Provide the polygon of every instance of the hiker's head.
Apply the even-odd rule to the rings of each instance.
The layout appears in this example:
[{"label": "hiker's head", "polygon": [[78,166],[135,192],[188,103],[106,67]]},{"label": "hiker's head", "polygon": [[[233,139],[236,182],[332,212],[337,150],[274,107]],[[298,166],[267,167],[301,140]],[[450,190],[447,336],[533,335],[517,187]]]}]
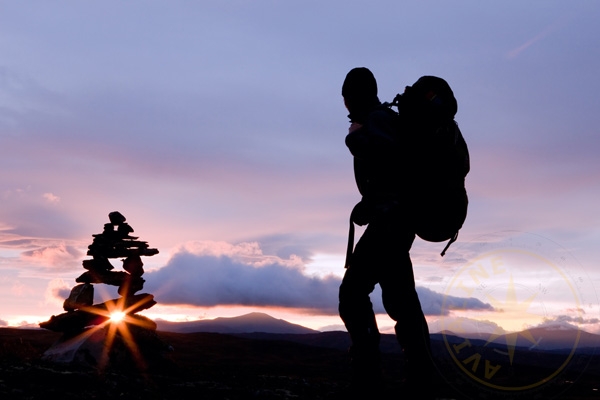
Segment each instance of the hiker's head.
[{"label": "hiker's head", "polygon": [[364,67],[359,67],[353,69],[347,74],[342,87],[342,94],[345,104],[349,111],[351,116],[363,116],[375,107],[380,104],[377,94],[378,91],[376,79],[370,70]]},{"label": "hiker's head", "polygon": [[442,120],[453,119],[457,111],[457,102],[451,89],[447,82],[441,78],[433,76],[422,76],[411,86],[407,86],[402,96],[405,103],[408,107],[415,108],[412,112],[417,112],[423,116],[437,120]]}]

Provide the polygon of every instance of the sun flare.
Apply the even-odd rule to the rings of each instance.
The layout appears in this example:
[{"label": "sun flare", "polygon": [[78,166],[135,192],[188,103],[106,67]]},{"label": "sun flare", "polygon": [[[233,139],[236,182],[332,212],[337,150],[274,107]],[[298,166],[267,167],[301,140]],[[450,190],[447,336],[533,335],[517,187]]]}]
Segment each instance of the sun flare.
[{"label": "sun flare", "polygon": [[112,312],[110,315],[110,321],[113,322],[118,322],[122,321],[125,317],[126,314],[124,312],[116,311],[117,312]]}]

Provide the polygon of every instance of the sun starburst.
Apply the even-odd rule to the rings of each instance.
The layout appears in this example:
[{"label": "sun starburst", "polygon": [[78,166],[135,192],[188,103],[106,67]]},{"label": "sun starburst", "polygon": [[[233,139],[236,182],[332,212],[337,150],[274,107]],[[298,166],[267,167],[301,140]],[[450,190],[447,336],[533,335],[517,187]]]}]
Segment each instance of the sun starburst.
[{"label": "sun starburst", "polygon": [[110,318],[109,319],[112,323],[116,323],[120,322],[124,319],[126,315],[124,312],[120,311],[115,311],[110,314]]}]

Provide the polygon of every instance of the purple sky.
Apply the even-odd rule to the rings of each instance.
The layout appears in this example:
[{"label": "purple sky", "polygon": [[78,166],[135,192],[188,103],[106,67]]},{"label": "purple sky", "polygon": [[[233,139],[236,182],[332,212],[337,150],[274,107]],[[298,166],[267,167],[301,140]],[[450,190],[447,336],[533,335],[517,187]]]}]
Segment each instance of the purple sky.
[{"label": "purple sky", "polygon": [[[466,181],[471,203],[468,219],[448,261],[438,258],[443,245],[417,242],[413,252],[416,279],[425,308],[434,319],[439,299],[461,266],[478,256],[469,245],[485,235],[508,230],[542,236],[577,265],[578,273],[564,275],[569,282],[585,276],[583,292],[587,320],[599,317],[596,289],[600,289],[600,275],[597,267],[600,218],[599,104],[600,3],[593,1],[508,1],[485,5],[477,1],[379,2],[318,1],[212,1],[52,2],[2,2],[0,12],[0,325],[39,321],[61,312],[62,300],[81,272],[87,246],[115,209],[123,213],[139,237],[160,250],[160,255],[145,260],[147,287],[158,299],[157,315],[219,316],[219,305],[261,306],[309,326],[312,316],[333,325],[341,323],[335,314],[337,289],[343,268],[348,213],[359,199],[352,173],[352,159],[344,144],[348,123],[340,92],[346,72],[356,66],[368,66],[378,78],[381,100],[388,100],[423,75],[441,75],[451,84],[460,105],[456,118],[470,147],[473,168]],[[555,312],[548,319],[564,315],[569,302],[558,294],[543,303]],[[482,298],[471,303],[474,313],[490,302]],[[187,304],[180,313],[172,303]]]}]

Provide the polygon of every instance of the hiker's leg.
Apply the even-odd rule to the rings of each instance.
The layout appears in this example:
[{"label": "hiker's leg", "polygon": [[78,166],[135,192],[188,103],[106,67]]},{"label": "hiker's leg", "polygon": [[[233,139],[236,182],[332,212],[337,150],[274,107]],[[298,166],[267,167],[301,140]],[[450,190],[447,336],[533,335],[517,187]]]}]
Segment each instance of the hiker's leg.
[{"label": "hiker's leg", "polygon": [[414,234],[398,233],[395,238],[402,244],[396,249],[401,249],[400,254],[396,254],[394,265],[382,271],[380,278],[380,285],[382,289],[383,304],[390,317],[396,321],[395,330],[397,339],[403,349],[407,361],[408,371],[418,377],[425,378],[431,374],[433,365],[431,355],[429,332],[428,328],[415,287],[414,275],[409,254],[409,250],[414,239]]},{"label": "hiker's leg", "polygon": [[353,379],[363,379],[367,380],[376,379],[381,372],[380,367],[379,345],[380,335],[369,296],[377,282],[372,256],[373,252],[377,250],[375,230],[369,226],[356,246],[340,287],[339,296],[339,313],[352,339],[351,356]]}]

